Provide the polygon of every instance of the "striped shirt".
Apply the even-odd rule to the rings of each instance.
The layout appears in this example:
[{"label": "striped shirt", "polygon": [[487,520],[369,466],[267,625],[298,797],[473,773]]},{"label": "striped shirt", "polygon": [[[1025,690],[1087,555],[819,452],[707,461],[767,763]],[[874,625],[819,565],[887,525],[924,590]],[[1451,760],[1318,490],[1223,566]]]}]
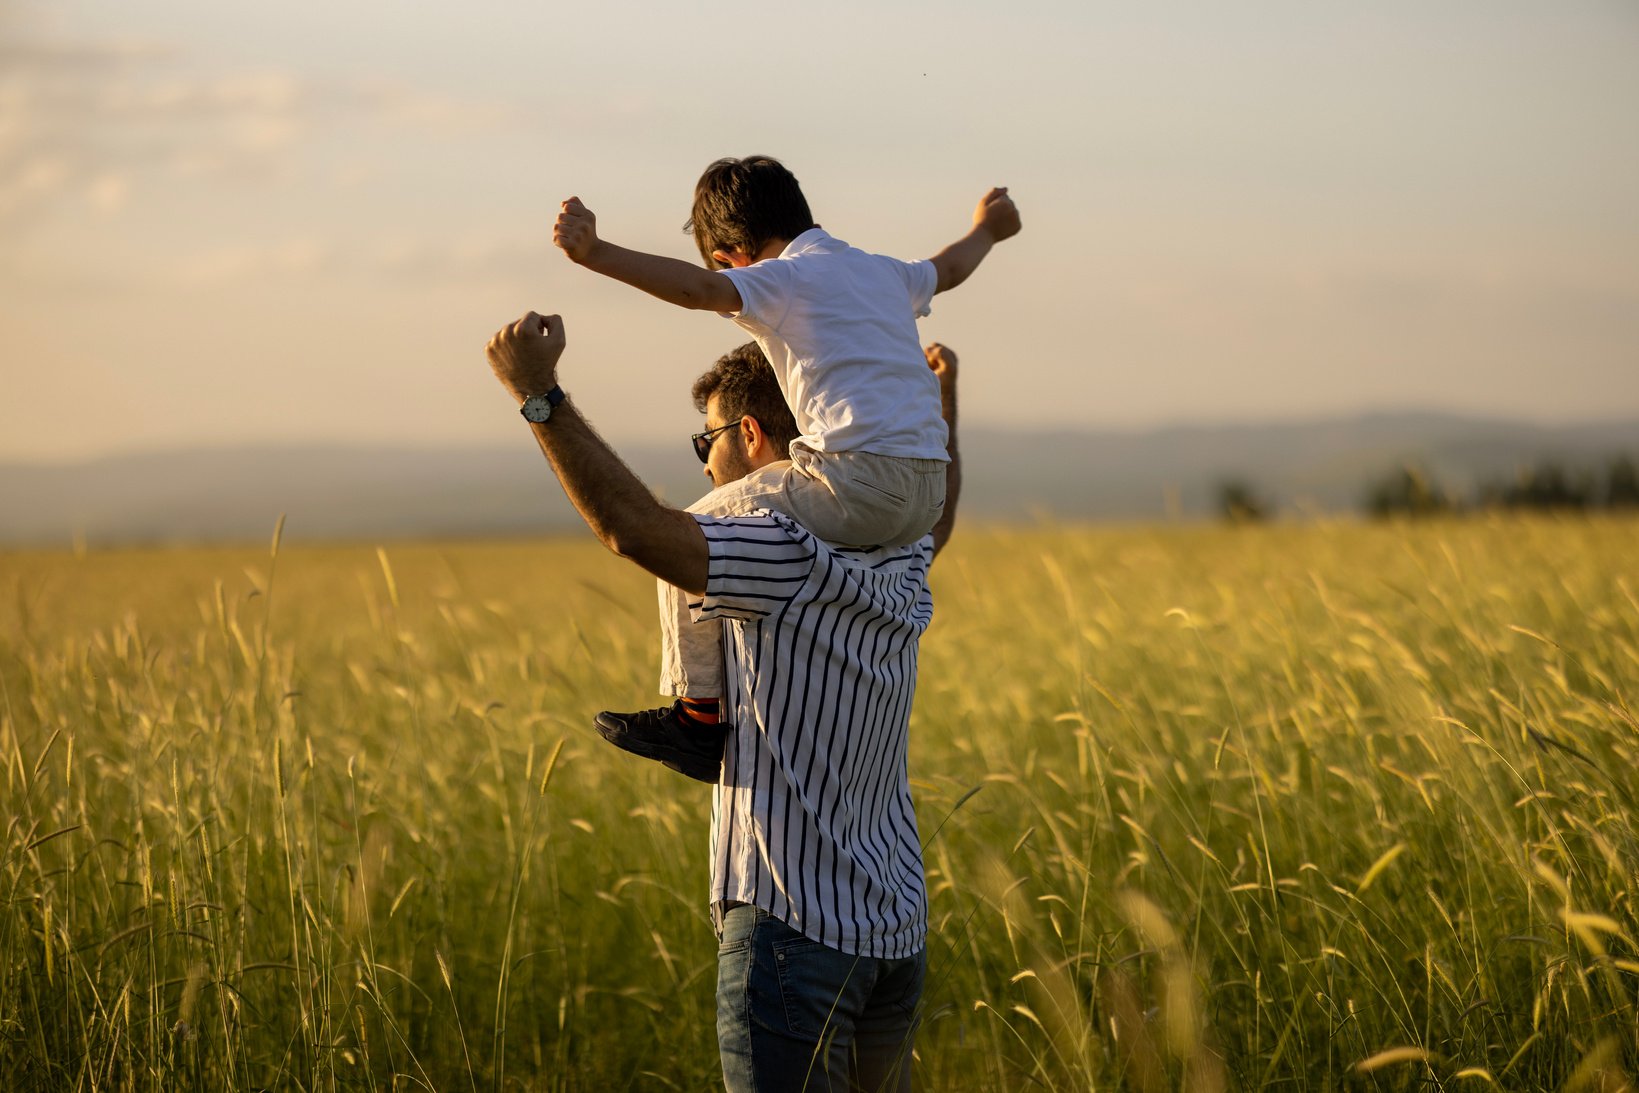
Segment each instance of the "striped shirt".
[{"label": "striped shirt", "polygon": [[907,547],[855,551],[830,547],[780,513],[738,517],[695,516],[708,541],[710,563],[704,599],[690,605],[695,620],[724,619],[725,707],[734,725],[713,799],[711,900],[754,904],[813,940],[847,953],[888,959],[912,956],[925,946],[927,907],[920,842],[907,779],[908,724],[916,678],[918,643],[933,614],[926,576],[933,554],[931,536]]}]

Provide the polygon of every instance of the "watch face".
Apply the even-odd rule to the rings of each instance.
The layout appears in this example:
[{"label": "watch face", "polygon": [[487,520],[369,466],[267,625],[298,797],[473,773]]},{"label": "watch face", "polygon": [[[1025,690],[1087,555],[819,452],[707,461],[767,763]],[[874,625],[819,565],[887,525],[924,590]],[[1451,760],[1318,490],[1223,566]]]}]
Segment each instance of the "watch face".
[{"label": "watch face", "polygon": [[551,417],[552,405],[545,396],[531,396],[522,404],[520,412],[525,419],[532,423],[545,423]]}]

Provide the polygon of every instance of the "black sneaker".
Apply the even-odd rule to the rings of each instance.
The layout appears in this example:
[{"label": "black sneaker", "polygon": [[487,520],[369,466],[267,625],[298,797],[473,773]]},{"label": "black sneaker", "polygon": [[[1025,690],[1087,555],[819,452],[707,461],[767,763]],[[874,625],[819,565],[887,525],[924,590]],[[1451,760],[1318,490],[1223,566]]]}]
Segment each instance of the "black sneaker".
[{"label": "black sneaker", "polygon": [[600,712],[595,719],[595,728],[606,741],[633,754],[660,762],[666,767],[699,781],[715,784],[719,779],[723,752],[728,733],[727,725],[702,724],[685,718],[680,712],[681,702],[675,702],[672,706],[630,713]]}]

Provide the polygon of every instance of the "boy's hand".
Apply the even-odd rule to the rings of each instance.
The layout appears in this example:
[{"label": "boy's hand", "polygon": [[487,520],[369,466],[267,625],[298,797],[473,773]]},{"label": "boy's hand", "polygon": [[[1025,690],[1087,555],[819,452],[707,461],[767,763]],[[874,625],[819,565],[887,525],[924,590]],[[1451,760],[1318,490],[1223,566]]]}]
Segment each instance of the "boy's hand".
[{"label": "boy's hand", "polygon": [[579,198],[573,196],[563,202],[553,228],[553,241],[570,259],[578,264],[584,264],[598,244],[595,215],[580,202]]},{"label": "boy's hand", "polygon": [[924,350],[928,365],[942,384],[955,379],[958,360],[954,351],[936,342],[928,345]]},{"label": "boy's hand", "polygon": [[1017,234],[1021,229],[1020,215],[1005,186],[991,189],[981,200],[974,213],[974,225],[989,232],[993,242],[999,242]]}]

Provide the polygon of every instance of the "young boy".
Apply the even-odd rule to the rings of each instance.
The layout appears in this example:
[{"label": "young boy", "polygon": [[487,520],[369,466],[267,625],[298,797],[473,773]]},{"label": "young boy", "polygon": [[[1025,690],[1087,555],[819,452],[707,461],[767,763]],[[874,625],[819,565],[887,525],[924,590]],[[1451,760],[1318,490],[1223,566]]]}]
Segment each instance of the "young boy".
[{"label": "young boy", "polygon": [[[700,177],[688,225],[707,268],[619,247],[597,237],[594,215],[574,196],[563,203],[554,228],[554,242],[573,261],[683,307],[720,312],[751,333],[772,365],[802,435],[789,446],[790,458],[709,495],[691,510],[726,516],[773,508],[793,518],[821,539],[842,546],[894,546],[915,543],[934,526],[943,508],[946,430],[941,416],[939,387],[921,347],[915,320],[929,313],[930,297],[964,282],[996,243],[1020,231],[1020,217],[1005,188],[993,189],[978,203],[969,232],[929,260],[910,263],[853,249],[817,227],[795,177],[770,156],[715,161]],[[713,781],[728,726],[717,705],[722,688],[720,624],[694,624],[683,592],[660,584],[663,635],[661,690],[680,698],[670,707],[630,714],[600,713],[598,729],[610,741],[705,781]]]}]

